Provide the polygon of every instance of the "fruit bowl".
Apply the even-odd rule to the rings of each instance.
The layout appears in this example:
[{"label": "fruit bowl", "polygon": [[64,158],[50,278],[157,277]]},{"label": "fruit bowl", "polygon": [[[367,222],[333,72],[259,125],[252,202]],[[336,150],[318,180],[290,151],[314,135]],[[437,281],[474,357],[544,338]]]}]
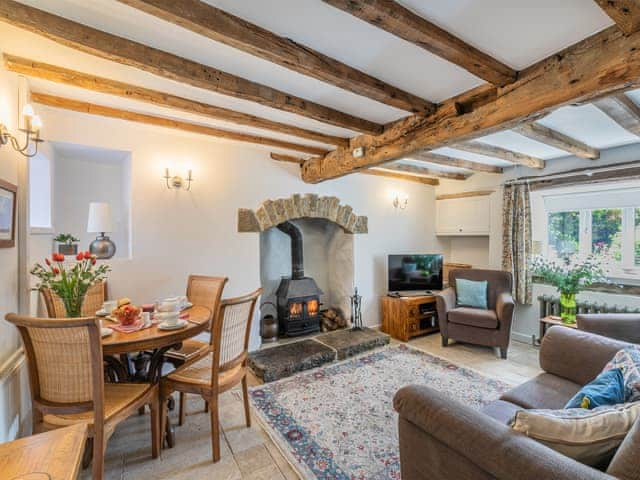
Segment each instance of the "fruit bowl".
[{"label": "fruit bowl", "polygon": [[117,308],[112,311],[112,316],[116,318],[120,323],[122,325],[126,326],[131,325],[137,320],[141,313],[141,309],[132,305],[128,304]]}]

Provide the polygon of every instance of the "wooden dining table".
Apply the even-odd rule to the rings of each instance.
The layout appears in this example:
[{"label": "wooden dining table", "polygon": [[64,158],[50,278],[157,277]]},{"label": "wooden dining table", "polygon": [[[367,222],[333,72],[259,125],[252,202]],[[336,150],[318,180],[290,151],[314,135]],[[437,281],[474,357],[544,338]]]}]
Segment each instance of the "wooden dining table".
[{"label": "wooden dining table", "polygon": [[[158,383],[161,377],[166,352],[172,349],[180,349],[183,341],[194,337],[208,329],[212,315],[211,309],[203,306],[195,305],[181,312],[187,321],[185,327],[169,330],[160,329],[155,323],[150,327],[134,332],[126,333],[115,330],[109,335],[102,338],[102,346],[104,359],[107,365],[108,381],[122,382]],[[174,440],[173,428],[169,425],[167,433],[167,439],[169,446],[173,446]],[[102,320],[103,327],[109,327],[109,320]]]},{"label": "wooden dining table", "polygon": [[[102,341],[103,353],[106,355],[115,355],[135,351],[156,349],[182,342],[186,339],[191,338],[206,330],[211,319],[212,313],[209,308],[202,306],[195,305],[185,310],[181,313],[188,316],[186,325],[180,329],[166,330],[159,329],[157,324],[153,324],[151,327],[131,333],[126,333],[115,331],[109,336],[103,337]],[[109,327],[109,321],[103,321],[103,327]]]}]

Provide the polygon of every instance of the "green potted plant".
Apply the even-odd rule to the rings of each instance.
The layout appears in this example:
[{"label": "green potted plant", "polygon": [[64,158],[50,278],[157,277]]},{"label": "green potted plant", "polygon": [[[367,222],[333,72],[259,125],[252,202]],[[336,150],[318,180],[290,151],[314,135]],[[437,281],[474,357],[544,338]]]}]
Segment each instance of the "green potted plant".
[{"label": "green potted plant", "polygon": [[54,253],[51,259],[45,258],[44,265],[39,263],[34,266],[30,273],[38,278],[39,282],[34,289],[39,290],[48,289],[60,297],[66,309],[67,317],[80,317],[83,302],[88,289],[94,284],[105,279],[110,267],[105,264],[97,266],[96,256],[87,251],[78,253],[75,262],[65,262],[65,256],[60,253]]},{"label": "green potted plant", "polygon": [[568,256],[559,261],[547,259],[541,256],[536,256],[531,260],[530,269],[532,275],[557,288],[560,294],[560,315],[563,322],[569,324],[575,324],[577,311],[576,294],[595,283],[606,281],[606,269],[607,257],[604,252],[589,255],[583,258]]},{"label": "green potted plant", "polygon": [[58,243],[58,253],[64,255],[77,255],[78,251],[78,245],[79,239],[68,233],[58,234],[53,240]]}]

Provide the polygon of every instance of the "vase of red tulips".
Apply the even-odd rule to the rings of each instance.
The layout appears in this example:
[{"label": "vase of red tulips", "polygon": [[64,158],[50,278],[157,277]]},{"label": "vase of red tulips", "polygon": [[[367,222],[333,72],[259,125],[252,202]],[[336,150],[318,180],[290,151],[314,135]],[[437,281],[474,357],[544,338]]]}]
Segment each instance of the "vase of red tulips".
[{"label": "vase of red tulips", "polygon": [[65,262],[65,256],[55,252],[51,258],[45,258],[44,264],[37,263],[31,270],[31,274],[37,277],[39,282],[34,289],[38,290],[49,289],[54,293],[59,296],[64,305],[68,317],[80,317],[83,302],[88,289],[96,283],[105,279],[110,267],[105,264],[97,265],[96,256],[87,251],[78,253],[75,258],[75,262]]}]

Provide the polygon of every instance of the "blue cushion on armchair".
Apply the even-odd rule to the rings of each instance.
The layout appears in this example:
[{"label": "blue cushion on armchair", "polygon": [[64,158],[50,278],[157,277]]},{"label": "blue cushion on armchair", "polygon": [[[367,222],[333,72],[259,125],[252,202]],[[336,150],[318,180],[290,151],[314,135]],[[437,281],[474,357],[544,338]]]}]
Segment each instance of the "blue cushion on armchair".
[{"label": "blue cushion on armchair", "polygon": [[456,277],[456,306],[476,308],[487,310],[488,309],[487,298],[487,293],[488,281],[473,281]]}]

